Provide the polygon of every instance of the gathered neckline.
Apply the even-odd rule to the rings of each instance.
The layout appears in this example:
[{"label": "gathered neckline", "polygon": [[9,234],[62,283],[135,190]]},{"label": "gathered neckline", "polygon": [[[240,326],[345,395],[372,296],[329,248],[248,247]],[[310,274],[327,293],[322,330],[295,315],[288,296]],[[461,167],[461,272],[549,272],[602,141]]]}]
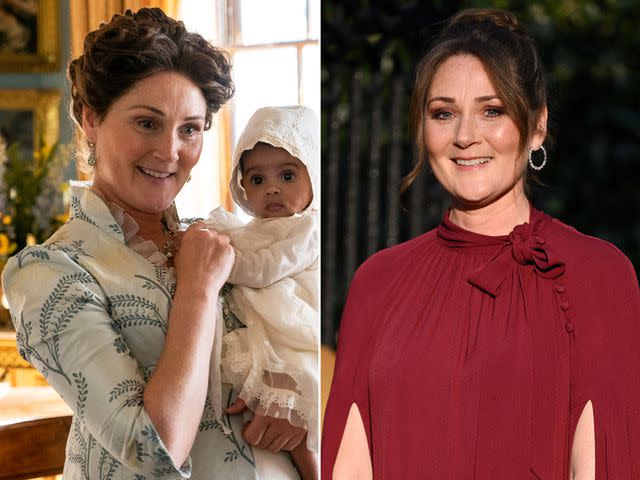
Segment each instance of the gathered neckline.
[{"label": "gathered neckline", "polygon": [[436,236],[442,244],[457,251],[467,253],[489,253],[494,252],[502,246],[507,244],[516,231],[525,229],[528,232],[536,232],[551,219],[547,215],[533,207],[530,203],[530,210],[529,221],[515,226],[511,232],[507,235],[496,235],[496,236],[481,234],[467,230],[452,222],[450,218],[450,209],[445,210],[440,223],[436,230]]}]

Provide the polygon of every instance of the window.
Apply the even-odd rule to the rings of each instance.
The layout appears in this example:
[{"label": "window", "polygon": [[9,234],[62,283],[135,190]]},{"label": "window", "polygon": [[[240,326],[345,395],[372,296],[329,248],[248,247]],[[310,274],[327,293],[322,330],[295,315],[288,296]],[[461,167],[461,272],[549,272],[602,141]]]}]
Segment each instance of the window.
[{"label": "window", "polygon": [[180,194],[177,200],[180,216],[206,216],[210,210],[221,203],[228,209],[232,207],[227,186],[233,149],[242,130],[255,110],[264,106],[307,105],[320,115],[320,51],[319,47],[320,13],[320,0],[199,0],[181,0],[180,15],[188,29],[197,31],[214,44],[227,50],[232,57],[236,93],[233,99],[214,119],[214,126],[205,136],[205,143],[199,164],[194,168],[191,181]]}]

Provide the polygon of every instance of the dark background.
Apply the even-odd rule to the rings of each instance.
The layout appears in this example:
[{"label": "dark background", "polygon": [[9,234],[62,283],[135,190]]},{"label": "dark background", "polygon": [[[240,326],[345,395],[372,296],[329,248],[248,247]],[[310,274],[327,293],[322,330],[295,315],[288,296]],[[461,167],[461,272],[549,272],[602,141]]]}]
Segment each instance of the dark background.
[{"label": "dark background", "polygon": [[335,346],[335,336],[349,282],[357,266],[372,253],[436,227],[449,201],[431,174],[425,171],[401,200],[398,196],[398,183],[410,170],[416,156],[408,125],[409,102],[415,67],[444,20],[462,8],[495,6],[513,11],[536,40],[545,66],[549,91],[549,161],[539,177],[544,184],[529,196],[536,206],[582,232],[608,240],[622,250],[639,269],[640,258],[640,52],[640,0],[598,1],[563,0],[555,1],[346,1],[322,0],[322,343]]}]

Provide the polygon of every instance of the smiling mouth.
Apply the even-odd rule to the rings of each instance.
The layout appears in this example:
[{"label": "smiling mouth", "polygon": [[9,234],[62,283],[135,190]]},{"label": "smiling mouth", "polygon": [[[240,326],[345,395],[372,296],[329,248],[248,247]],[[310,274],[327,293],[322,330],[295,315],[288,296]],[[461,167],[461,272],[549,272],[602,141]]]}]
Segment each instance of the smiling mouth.
[{"label": "smiling mouth", "polygon": [[475,166],[489,162],[494,157],[477,157],[479,158],[469,159],[454,159],[457,165],[464,166]]},{"label": "smiling mouth", "polygon": [[146,175],[156,178],[163,179],[173,175],[173,173],[155,171],[144,167],[138,166],[137,168],[143,173]]}]

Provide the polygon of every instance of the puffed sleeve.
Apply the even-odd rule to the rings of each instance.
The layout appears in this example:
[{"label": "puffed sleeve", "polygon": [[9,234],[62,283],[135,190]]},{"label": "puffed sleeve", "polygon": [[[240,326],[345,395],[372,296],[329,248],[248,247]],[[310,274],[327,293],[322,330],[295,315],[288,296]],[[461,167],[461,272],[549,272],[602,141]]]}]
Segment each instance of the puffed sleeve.
[{"label": "puffed sleeve", "polygon": [[151,478],[188,478],[191,473],[191,461],[189,457],[181,468],[173,462],[144,407],[143,400],[145,381],[134,358],[113,325],[108,299],[97,281],[63,250],[41,246],[26,248],[8,262],[3,277],[4,288],[17,334],[17,341],[20,354],[43,374],[74,412],[74,421],[67,453],[69,461],[80,461],[82,456],[90,457],[90,450],[96,450],[94,441],[133,473]]},{"label": "puffed sleeve", "polygon": [[[571,419],[571,432],[573,432],[586,402],[590,400],[593,406],[596,449],[596,480],[628,480],[640,478],[640,292],[634,268],[628,259],[611,245],[606,244],[606,248],[589,262],[590,275],[583,271],[577,283],[575,318],[571,319],[574,326],[575,355],[573,359]],[[569,305],[567,312],[572,315],[573,306]]]},{"label": "puffed sleeve", "polygon": [[299,218],[291,232],[287,237],[272,243],[266,247],[257,249],[243,248],[248,242],[240,242],[244,245],[235,249],[236,256],[234,265],[228,280],[229,283],[247,286],[253,288],[264,288],[284,278],[292,276],[310,267],[318,259],[319,245],[319,232],[317,226],[317,218],[312,215],[308,215]]},{"label": "puffed sleeve", "polygon": [[354,275],[348,294],[339,329],[335,368],[324,419],[321,453],[322,457],[322,479],[332,479],[333,469],[351,406],[355,403],[360,413],[367,437],[370,453],[371,447],[369,391],[369,370],[371,359],[371,350],[376,332],[375,299],[379,294],[375,285],[379,280],[379,270],[373,265],[375,256],[362,265]]}]

